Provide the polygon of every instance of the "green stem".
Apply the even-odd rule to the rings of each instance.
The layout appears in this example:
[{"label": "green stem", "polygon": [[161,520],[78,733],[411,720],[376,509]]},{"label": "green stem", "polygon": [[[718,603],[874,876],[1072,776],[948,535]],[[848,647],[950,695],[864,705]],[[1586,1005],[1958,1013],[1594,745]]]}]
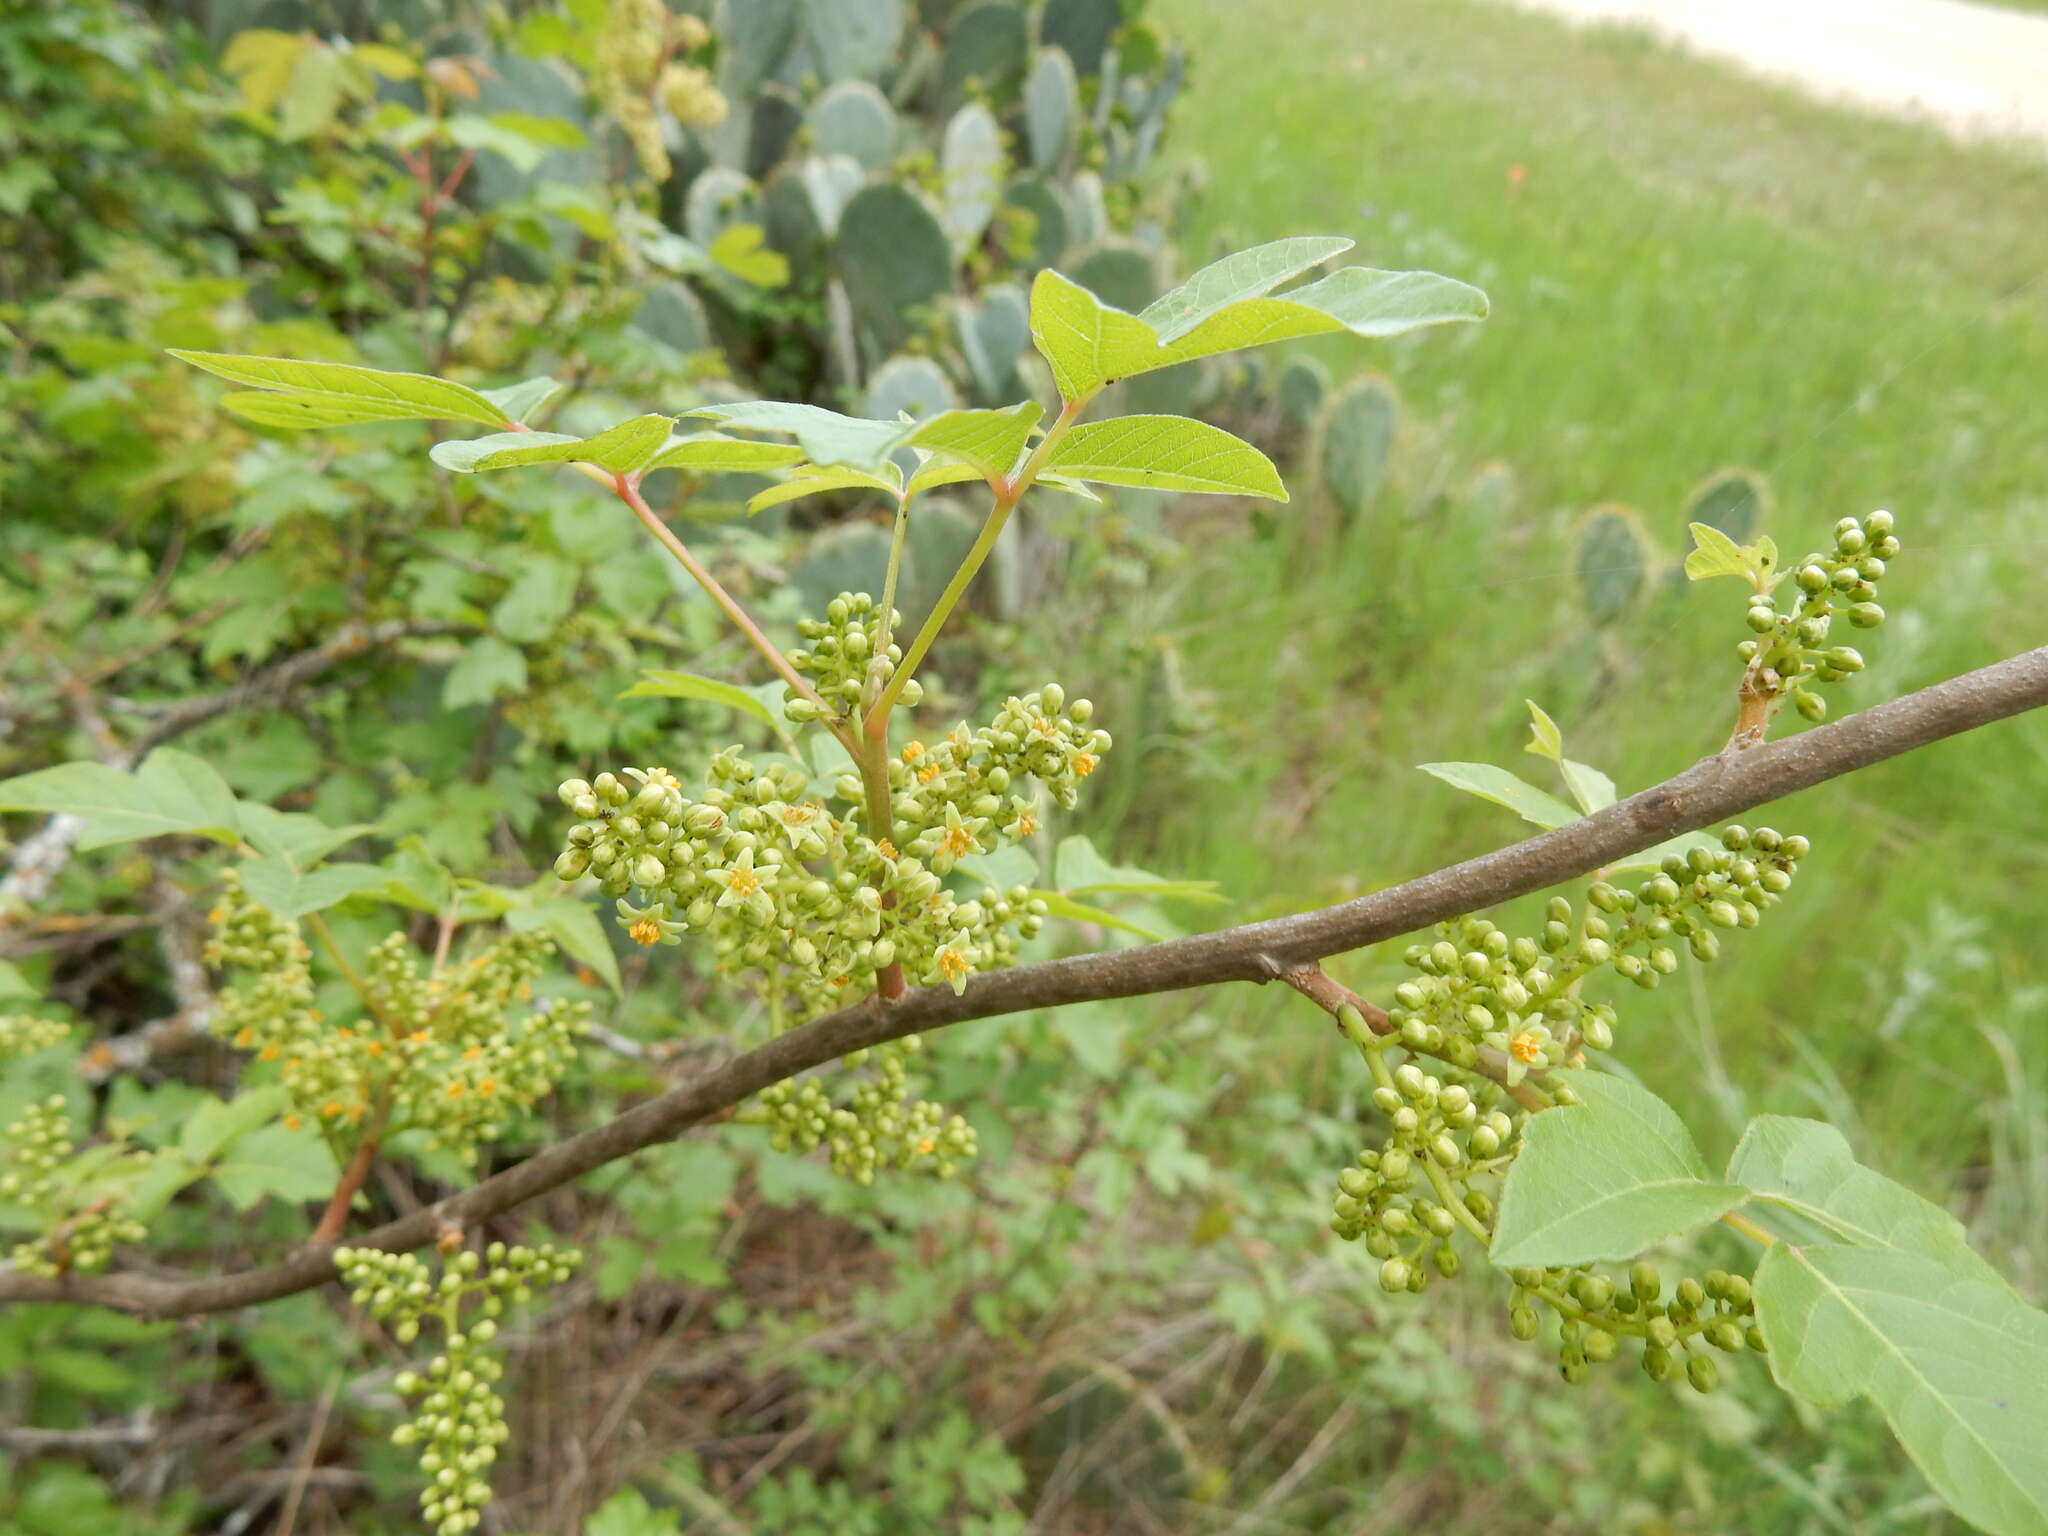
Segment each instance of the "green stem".
[{"label": "green stem", "polygon": [[864,727],[870,739],[885,740],[888,717],[908,681],[913,677],[964,592],[986,560],[1009,517],[1088,401],[1069,401],[1014,476],[993,482],[995,499],[973,546],[934,606],[877,704],[868,714]]},{"label": "green stem", "polygon": [[1738,1211],[1731,1211],[1723,1214],[1720,1221],[1766,1248],[1778,1242],[1775,1235]]},{"label": "green stem", "polygon": [[1420,1159],[1426,1175],[1442,1202],[1455,1218],[1480,1244],[1483,1249],[1490,1246],[1491,1235],[1456,1195],[1445,1172],[1432,1157],[1426,1154]]},{"label": "green stem", "polygon": [[877,654],[885,655],[892,641],[895,602],[903,554],[906,542],[908,512],[914,494],[907,491],[899,500],[892,532],[892,538],[885,579],[881,616],[880,637],[875,649]]},{"label": "green stem", "polygon": [[854,739],[836,719],[837,711],[825,703],[812,686],[798,673],[742,606],[653,511],[629,476],[619,475],[606,478],[612,490],[720,608],[789,687],[820,709],[823,722],[852,753],[856,751]]}]

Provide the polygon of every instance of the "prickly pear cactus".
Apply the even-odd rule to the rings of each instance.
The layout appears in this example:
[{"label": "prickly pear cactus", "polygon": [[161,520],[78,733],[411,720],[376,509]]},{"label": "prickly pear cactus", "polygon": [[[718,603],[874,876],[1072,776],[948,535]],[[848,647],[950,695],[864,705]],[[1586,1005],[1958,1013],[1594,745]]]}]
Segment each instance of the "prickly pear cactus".
[{"label": "prickly pear cactus", "polygon": [[1331,389],[1330,373],[1325,365],[1313,358],[1294,358],[1279,370],[1274,386],[1275,402],[1283,420],[1292,431],[1304,434],[1310,431],[1321,414]]},{"label": "prickly pear cactus", "polygon": [[1382,376],[1372,374],[1346,387],[1332,402],[1323,420],[1320,465],[1324,485],[1339,507],[1352,518],[1365,515],[1375,503],[1387,480],[1399,419],[1399,404],[1391,383]]},{"label": "prickly pear cactus", "polygon": [[1639,512],[1625,505],[1607,503],[1589,510],[1579,523],[1574,568],[1583,607],[1596,625],[1609,626],[1622,618],[1637,604],[1648,584],[1653,552]]},{"label": "prickly pear cactus", "polygon": [[1762,530],[1772,505],[1771,483],[1758,471],[1738,466],[1719,470],[1699,482],[1688,496],[1685,522],[1699,522],[1718,529],[1738,545],[1750,544]]},{"label": "prickly pear cactus", "polygon": [[857,331],[884,355],[902,347],[919,329],[919,316],[951,288],[954,271],[952,246],[938,216],[923,198],[906,187],[890,183],[872,183],[856,195],[841,213],[834,248],[834,270],[846,289]]}]

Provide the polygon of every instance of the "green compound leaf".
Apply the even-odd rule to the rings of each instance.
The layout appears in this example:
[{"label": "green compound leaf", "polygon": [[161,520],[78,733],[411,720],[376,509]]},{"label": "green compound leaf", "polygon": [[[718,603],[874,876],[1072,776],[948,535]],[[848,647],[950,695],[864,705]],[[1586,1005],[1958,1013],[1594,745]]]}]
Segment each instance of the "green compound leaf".
[{"label": "green compound leaf", "polygon": [[678,671],[645,670],[640,680],[620,694],[619,698],[658,697],[692,699],[716,703],[752,716],[772,726],[779,724],[767,706],[751,692],[730,683]]},{"label": "green compound leaf", "polygon": [[1153,329],[1162,345],[1176,340],[1223,308],[1238,301],[1267,294],[1281,283],[1351,249],[1355,242],[1343,237],[1301,236],[1275,241],[1227,256],[1198,270],[1188,280],[1147,306],[1138,317]]},{"label": "green compound leaf", "polygon": [[667,468],[698,474],[739,473],[765,473],[803,462],[805,452],[796,445],[735,439],[707,433],[675,437],[644,466],[643,473]]},{"label": "green compound leaf", "polygon": [[1277,296],[1247,298],[1225,304],[1165,345],[1144,319],[1104,304],[1085,288],[1047,268],[1034,280],[1031,296],[1032,341],[1049,364],[1064,400],[1088,400],[1109,382],[1209,355],[1342,330],[1367,338],[1385,338],[1428,325],[1483,319],[1488,303],[1480,289],[1431,273],[1344,268],[1321,280]]},{"label": "green compound leaf", "polygon": [[1273,464],[1258,449],[1222,429],[1192,419],[1174,416],[1131,416],[1077,426],[1057,446],[1046,466],[1071,479],[1183,492],[1250,495],[1285,503],[1289,496]]},{"label": "green compound leaf", "polygon": [[985,409],[962,409],[945,411],[919,424],[907,440],[909,446],[956,459],[975,473],[964,478],[1005,476],[1016,466],[1044,410],[1036,401],[1027,401],[1007,410]]},{"label": "green compound leaf", "polygon": [[1841,1132],[1822,1122],[1767,1114],[1751,1120],[1732,1155],[1726,1174],[1729,1183],[1740,1183],[1767,1204],[1799,1214],[1835,1238],[1854,1245],[1908,1250],[1945,1264],[1959,1278],[2000,1286],[2006,1284],[1998,1272],[1969,1247],[1963,1225],[1943,1208],[1858,1162]]},{"label": "green compound leaf", "polygon": [[1531,727],[1532,739],[1525,747],[1525,751],[1546,759],[1557,765],[1569,791],[1583,814],[1590,815],[1614,803],[1618,795],[1612,779],[1599,770],[1564,757],[1561,732],[1555,721],[1532,700],[1524,700],[1532,719]]},{"label": "green compound leaf", "polygon": [[709,418],[731,428],[794,434],[805,457],[822,466],[843,466],[879,472],[893,451],[902,445],[915,429],[912,423],[874,420],[847,416],[818,406],[791,402],[758,401],[696,408],[685,415]]},{"label": "green compound leaf", "polygon": [[669,442],[673,418],[651,414],[637,417],[592,436],[582,438],[556,433],[524,432],[494,434],[479,438],[436,443],[429,455],[441,467],[460,473],[570,462],[587,462],[614,474],[631,474],[646,468]]},{"label": "green compound leaf", "polygon": [[1548,1110],[1529,1119],[1524,1145],[1505,1182],[1489,1257],[1497,1267],[1558,1266],[1633,1258],[1653,1244],[1713,1220],[1740,1204],[1748,1192],[1737,1186],[1712,1184],[1692,1137],[1675,1112],[1652,1093],[1618,1078],[1580,1070],[1557,1074],[1579,1095],[1582,1103]]},{"label": "green compound leaf", "polygon": [[1506,770],[1489,764],[1461,762],[1441,762],[1419,765],[1421,770],[1456,788],[1511,809],[1528,821],[1547,830],[1581,819],[1579,811]]},{"label": "green compound leaf", "polygon": [[226,782],[206,761],[169,747],[159,748],[133,773],[98,763],[70,763],[0,781],[0,809],[75,815],[85,823],[77,844],[82,851],[165,834],[197,834],[232,844],[240,833],[239,805]]},{"label": "green compound leaf", "polygon": [[2048,1527],[2048,1457],[2042,1450],[2042,1426],[2048,1423],[2048,1317],[2020,1302],[2004,1287],[1963,1278],[1934,1257],[1885,1249],[1827,1245],[1801,1248],[1781,1241],[1768,1250],[1755,1276],[1755,1307],[1778,1385],[1827,1408],[1867,1394],[1937,1493],[1960,1517],[1996,1536],[2037,1536]]},{"label": "green compound leaf", "polygon": [[279,392],[288,404],[270,408],[276,413],[268,418],[249,414],[256,408],[248,395],[230,396],[235,411],[270,425],[315,427],[398,420],[467,420],[491,426],[506,426],[515,419],[482,393],[463,385],[425,375],[377,370],[354,365],[169,349],[170,355],[248,389]]},{"label": "green compound leaf", "polygon": [[251,900],[288,921],[331,907],[353,895],[380,889],[390,880],[389,872],[376,866],[354,863],[327,865],[301,873],[284,859],[271,857],[247,862],[241,868],[244,889]]}]

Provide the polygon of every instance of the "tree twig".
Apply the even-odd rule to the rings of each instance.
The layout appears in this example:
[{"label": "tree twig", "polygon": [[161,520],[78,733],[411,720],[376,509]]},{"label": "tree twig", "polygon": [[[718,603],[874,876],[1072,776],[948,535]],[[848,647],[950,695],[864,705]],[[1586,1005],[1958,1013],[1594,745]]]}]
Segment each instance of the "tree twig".
[{"label": "tree twig", "polygon": [[[601,1125],[575,1135],[455,1196],[362,1235],[356,1245],[402,1251],[429,1243],[448,1227],[468,1228],[610,1163],[714,1118],[762,1089],[850,1052],[958,1023],[1028,1010],[1182,990],[1232,981],[1267,982],[1333,954],[1370,945],[1593,872],[1628,855],[1870,765],[2048,704],[2048,645],[1790,738],[1702,760],[1683,773],[1582,820],[1337,906],[1179,939],[1023,966],[978,976],[957,996],[947,987],[920,989],[884,1009],[872,998],[799,1027]],[[276,1299],[333,1279],[330,1248],[310,1245],[280,1262],[239,1273],[179,1281],[125,1274],[53,1277],[0,1274],[0,1300],[77,1301],[153,1317],[201,1314]]]}]

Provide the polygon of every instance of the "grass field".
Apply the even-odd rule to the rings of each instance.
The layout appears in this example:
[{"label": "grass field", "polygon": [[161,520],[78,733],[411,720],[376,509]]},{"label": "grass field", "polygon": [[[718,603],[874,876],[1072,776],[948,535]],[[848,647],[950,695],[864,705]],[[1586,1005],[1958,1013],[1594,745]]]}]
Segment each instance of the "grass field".
[{"label": "grass field", "polygon": [[[1852,709],[2043,641],[2039,575],[2047,555],[2048,164],[1827,108],[1619,31],[1582,32],[1479,0],[1382,0],[1368,8],[1161,0],[1201,68],[1179,142],[1209,165],[1205,223],[1242,244],[1300,231],[1352,233],[1371,265],[1431,267],[1483,283],[1495,305],[1486,325],[1386,348],[1329,348],[1334,369],[1386,368],[1410,406],[1396,492],[1347,537],[1320,534],[1312,487],[1284,514],[1281,534],[1196,557],[1200,614],[1182,627],[1188,675],[1217,694],[1211,777],[1193,779],[1174,822],[1202,830],[1164,850],[1263,910],[1382,884],[1511,838],[1518,824],[1411,771],[1433,758],[1542,766],[1520,754],[1524,697],[1538,697],[1564,723],[1571,748],[1638,788],[1719,747],[1730,726],[1742,597],[1732,584],[1661,594],[1618,631],[1598,636],[1573,612],[1572,520],[1596,501],[1636,505],[1674,564],[1683,544],[1685,490],[1720,464],[1751,464],[1778,488],[1768,527],[1784,544],[1810,548],[1842,514],[1892,507],[1908,544],[1887,600],[1900,617],[1865,646],[1874,666],[1835,706]],[[1838,1117],[1871,1157],[1955,1201],[1959,1160],[1980,1190],[2006,1123],[2040,1115],[2045,1065],[2009,1071],[2001,1041],[2043,1037],[2048,968],[2033,933],[2048,856],[2048,723],[2011,724],[1802,797],[1770,817],[1812,834],[1818,851],[1796,900],[1711,974],[1634,1003],[1621,1058],[1689,1105],[1709,1141],[1758,1108]],[[1984,1231],[2016,1264],[2039,1252],[2048,1214],[2038,1166],[2002,1168]],[[1517,510],[1496,522],[1439,489],[1494,458],[1513,467]],[[1396,960],[1384,952],[1347,963],[1353,977],[1390,980]]]}]

